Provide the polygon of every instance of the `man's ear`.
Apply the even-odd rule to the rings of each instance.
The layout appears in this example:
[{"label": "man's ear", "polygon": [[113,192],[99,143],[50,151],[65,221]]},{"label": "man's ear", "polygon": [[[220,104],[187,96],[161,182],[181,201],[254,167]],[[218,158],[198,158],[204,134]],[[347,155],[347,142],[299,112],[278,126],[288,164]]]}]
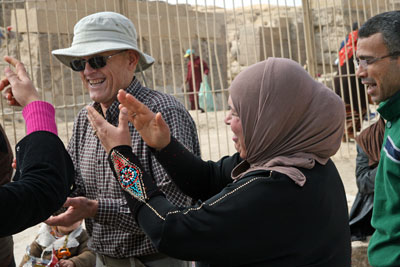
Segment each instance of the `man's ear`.
[{"label": "man's ear", "polygon": [[127,53],[128,53],[129,65],[129,70],[135,70],[139,61],[139,53],[133,50],[128,50]]}]

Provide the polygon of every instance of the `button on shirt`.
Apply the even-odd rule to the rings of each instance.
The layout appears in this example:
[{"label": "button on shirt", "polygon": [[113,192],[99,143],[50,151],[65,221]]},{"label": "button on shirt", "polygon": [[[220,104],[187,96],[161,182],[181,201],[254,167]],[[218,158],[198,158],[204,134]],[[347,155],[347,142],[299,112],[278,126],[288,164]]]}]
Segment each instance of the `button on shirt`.
[{"label": "button on shirt", "polygon": [[[89,247],[98,253],[117,258],[140,256],[157,252],[149,240],[135,222],[126,203],[125,198],[119,185],[116,181],[107,160],[107,155],[97,137],[93,135],[93,131],[87,118],[87,109],[82,109],[78,114],[74,124],[73,133],[68,148],[76,170],[76,181],[77,189],[72,196],[82,195],[90,199],[97,199],[99,204],[96,216],[85,220],[86,227],[91,238]],[[200,151],[195,124],[190,115],[181,103],[172,96],[143,87],[135,77],[132,82],[126,90],[144,104],[155,113],[160,112],[169,126],[172,135],[196,155],[200,155]],[[155,178],[157,184],[171,202],[176,205],[182,206],[190,204],[191,199],[180,192],[172,182],[167,174],[152,154],[149,149],[131,123],[129,123],[130,132],[132,137],[132,150],[139,158],[145,170]],[[113,125],[118,126],[119,104],[117,99],[108,109],[105,115],[106,120]],[[100,103],[91,104],[102,114]]]}]

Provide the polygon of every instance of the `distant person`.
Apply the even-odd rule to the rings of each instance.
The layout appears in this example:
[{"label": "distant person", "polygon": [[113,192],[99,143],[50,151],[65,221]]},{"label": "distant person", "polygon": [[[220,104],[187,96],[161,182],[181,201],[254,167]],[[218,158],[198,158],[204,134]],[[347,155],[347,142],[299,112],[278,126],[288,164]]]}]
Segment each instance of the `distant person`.
[{"label": "distant person", "polygon": [[12,32],[12,26],[7,26],[6,28],[7,32],[6,32],[8,39],[14,38],[15,37],[15,33]]},{"label": "distant person", "polygon": [[[73,184],[74,170],[72,162],[66,150],[62,141],[58,138],[55,120],[55,108],[47,102],[42,101],[27,74],[23,64],[13,57],[5,57],[5,61],[15,67],[15,73],[7,66],[4,71],[6,77],[0,81],[0,90],[7,101],[10,105],[23,107],[22,114],[25,120],[27,136],[16,144],[16,175],[19,180],[0,186],[0,212],[2,216],[0,223],[0,237],[14,234],[45,220],[62,206],[71,190]],[[0,133],[0,139],[4,140],[3,133]],[[2,170],[8,168],[8,165],[2,166]]]},{"label": "distant person", "polygon": [[[202,80],[202,68],[204,75],[208,75],[209,69],[207,63],[203,60],[201,60],[199,56],[196,56],[194,49],[187,49],[186,53],[185,53],[184,57],[188,59],[187,68],[187,74],[185,83],[189,84],[189,99],[191,106],[191,110],[199,109],[203,112],[205,111],[199,107],[199,101],[198,94]],[[193,71],[192,68],[192,63],[193,65]]]},{"label": "distant person", "polygon": [[39,232],[35,239],[30,246],[28,251],[24,256],[20,264],[20,267],[32,267],[32,258],[37,258],[50,261],[53,257],[57,258],[59,267],[95,267],[96,255],[89,249],[87,245],[89,237],[82,225],[82,221],[79,221],[69,226],[50,226],[44,223],[40,227]]},{"label": "distant person", "polygon": [[372,222],[375,231],[370,240],[368,248],[368,255],[369,263],[373,266],[400,266],[400,157],[400,31],[400,11],[391,11],[379,14],[367,20],[359,30],[359,38],[357,46],[357,59],[358,67],[356,73],[366,87],[373,102],[380,104],[377,110],[386,123],[382,149],[375,180],[375,187]]},{"label": "distant person", "polygon": [[357,147],[356,170],[356,180],[358,191],[350,212],[350,228],[352,241],[362,241],[366,240],[368,236],[372,235],[375,229],[371,225],[371,220],[372,216],[374,195],[375,179],[378,167],[380,155],[380,151],[382,146],[385,127],[384,119],[379,119],[379,120],[362,131],[359,136],[356,137]]},{"label": "distant person", "polygon": [[5,38],[5,37],[2,31],[0,29],[0,48],[2,45],[2,43]]},{"label": "distant person", "polygon": [[[218,162],[204,161],[187,150],[172,134],[160,113],[155,114],[131,95],[120,89],[118,98],[121,103],[120,122],[118,128],[111,125],[92,107],[88,107],[90,120],[109,156],[110,165],[124,193],[134,218],[159,251],[176,258],[200,261],[205,266],[278,266],[349,267],[351,250],[346,196],[340,176],[334,164],[330,159],[340,147],[344,124],[344,105],[338,96],[322,84],[316,81],[296,62],[282,58],[270,58],[246,68],[234,80],[229,88],[230,96],[228,102],[231,109],[224,120],[231,128],[237,154],[224,157]],[[133,123],[157,159],[167,170],[178,187],[199,202],[191,207],[180,207],[167,200],[152,178],[143,167],[138,155],[132,152],[127,120]]]},{"label": "distant person", "polygon": [[[153,111],[162,113],[176,138],[195,154],[200,156],[200,150],[195,123],[185,107],[173,96],[144,87],[136,77],[135,73],[146,70],[154,63],[154,59],[140,50],[137,44],[137,36],[134,24],[126,16],[113,12],[99,12],[85,17],[78,21],[74,28],[74,37],[70,47],[52,51],[55,57],[78,74],[93,101],[91,105],[111,124],[118,125],[119,105],[117,98],[118,89],[122,89],[146,103]],[[66,212],[47,221],[50,225],[69,225],[84,218],[90,239],[89,246],[96,254],[96,266],[136,266],[141,263],[149,266],[186,267],[189,263],[169,257],[158,252],[150,241],[134,221],[124,196],[114,178],[107,160],[107,154],[100,142],[87,117],[87,110],[84,108],[78,113],[74,123],[72,136],[68,145],[68,150],[74,163],[77,189],[64,205],[69,207]],[[145,144],[136,129],[130,124],[131,143],[133,152],[139,155],[145,169],[155,180],[170,201],[179,206],[191,204],[191,199],[179,190]]]},{"label": "distant person", "polygon": [[[358,34],[358,24],[356,21],[352,27],[352,32],[350,32],[346,38],[346,42],[339,52],[339,58],[338,75],[334,79],[335,92],[340,96],[341,96],[345,104],[346,112],[346,123],[345,121],[347,135],[349,139],[355,139],[357,132],[361,130],[363,118],[367,113],[367,104],[365,91],[360,79],[358,79],[359,91],[357,88],[357,78],[355,75],[354,56],[357,48]],[[343,136],[343,141],[346,141],[346,135]],[[353,122],[353,114],[354,116],[354,125]],[[358,100],[360,97],[360,103]]]}]

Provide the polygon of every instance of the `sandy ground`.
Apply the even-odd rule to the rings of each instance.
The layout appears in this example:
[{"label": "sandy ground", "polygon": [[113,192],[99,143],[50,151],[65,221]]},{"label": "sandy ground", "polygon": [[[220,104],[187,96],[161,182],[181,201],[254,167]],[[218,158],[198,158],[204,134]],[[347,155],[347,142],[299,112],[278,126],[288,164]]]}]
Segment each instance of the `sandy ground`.
[{"label": "sandy ground", "polygon": [[[225,115],[222,111],[218,112],[202,113],[190,111],[197,125],[201,146],[203,158],[215,160],[219,159],[221,156],[234,153],[234,148],[231,139],[231,134],[230,129],[225,126],[222,122]],[[343,143],[338,153],[332,158],[336,165],[342,178],[345,188],[349,206],[351,205],[354,200],[357,190],[355,182],[355,142]],[[27,246],[33,241],[38,231],[39,225],[36,225],[18,234],[14,235],[14,241],[15,259],[18,266],[22,258]],[[67,124],[57,120],[59,134],[65,143],[71,135],[66,133],[71,131],[72,127],[71,123]],[[21,120],[16,126],[17,131],[16,140],[20,140],[24,135],[24,127]],[[11,131],[13,127],[10,121],[6,122],[6,130],[10,137],[12,143],[14,143],[12,136],[14,136],[13,132]]]}]

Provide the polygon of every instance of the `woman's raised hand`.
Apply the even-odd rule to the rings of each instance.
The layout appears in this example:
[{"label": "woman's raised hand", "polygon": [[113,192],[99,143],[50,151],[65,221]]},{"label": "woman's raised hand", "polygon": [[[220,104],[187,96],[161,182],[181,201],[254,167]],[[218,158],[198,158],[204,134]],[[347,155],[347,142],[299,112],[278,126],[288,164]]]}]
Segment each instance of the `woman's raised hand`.
[{"label": "woman's raised hand", "polygon": [[2,91],[3,96],[7,101],[8,104],[14,106],[20,106],[24,107],[30,103],[34,101],[40,100],[39,94],[33,84],[28,75],[24,66],[20,61],[13,57],[5,56],[4,59],[5,61],[15,67],[15,72],[9,67],[4,68],[4,73],[6,77],[0,81],[0,91]]},{"label": "woman's raised hand", "polygon": [[134,126],[148,146],[153,148],[159,150],[167,146],[170,142],[170,131],[168,126],[162,117],[161,113],[154,114],[150,109],[131,95],[127,93],[123,90],[119,90],[118,97],[119,102],[121,103],[119,109],[120,107],[121,112],[127,112],[128,116],[128,119]]},{"label": "woman's raised hand", "polygon": [[111,149],[117,146],[124,145],[132,146],[131,136],[129,131],[128,122],[128,115],[126,111],[121,111],[119,117],[119,122],[118,127],[116,127],[107,122],[101,114],[92,107],[89,106],[85,108],[88,110],[88,118],[90,122],[93,129],[93,133],[98,137],[107,153],[111,152]]}]

